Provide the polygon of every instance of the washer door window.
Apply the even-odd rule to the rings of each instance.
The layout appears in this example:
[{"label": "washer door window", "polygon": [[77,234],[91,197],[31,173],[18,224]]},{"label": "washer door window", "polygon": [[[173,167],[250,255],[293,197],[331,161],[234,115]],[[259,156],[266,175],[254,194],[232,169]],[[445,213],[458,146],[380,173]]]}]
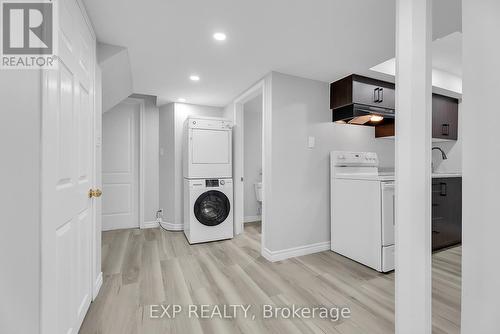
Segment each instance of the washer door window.
[{"label": "washer door window", "polygon": [[216,226],[224,222],[228,216],[230,211],[230,204],[229,200],[225,194],[219,191],[212,190],[206,192],[199,196],[194,205],[194,214],[198,221],[204,225],[209,226]]}]

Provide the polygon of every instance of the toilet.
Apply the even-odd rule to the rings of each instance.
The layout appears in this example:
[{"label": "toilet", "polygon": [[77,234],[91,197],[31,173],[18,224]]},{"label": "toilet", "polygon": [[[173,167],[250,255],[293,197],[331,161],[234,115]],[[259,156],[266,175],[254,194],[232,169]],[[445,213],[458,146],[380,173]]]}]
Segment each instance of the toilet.
[{"label": "toilet", "polygon": [[257,201],[260,203],[262,203],[262,182],[259,182],[254,184],[255,192]]}]

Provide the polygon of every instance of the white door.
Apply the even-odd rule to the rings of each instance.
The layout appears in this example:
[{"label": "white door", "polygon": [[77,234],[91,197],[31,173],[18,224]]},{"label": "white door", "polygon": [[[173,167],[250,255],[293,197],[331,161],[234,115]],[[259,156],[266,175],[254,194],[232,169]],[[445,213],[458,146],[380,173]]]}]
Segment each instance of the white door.
[{"label": "white door", "polygon": [[89,198],[88,194],[93,185],[93,145],[95,38],[86,23],[76,1],[59,1],[59,66],[57,70],[44,71],[42,78],[42,100],[43,104],[42,123],[42,201],[41,249],[42,253],[41,312],[42,334],[77,333],[90,304],[92,296],[91,289],[92,233],[92,204],[94,200]]},{"label": "white door", "polygon": [[103,189],[104,195],[102,205],[102,224],[103,230],[108,230],[139,227],[139,216],[138,212],[139,202],[139,153],[139,120],[140,104],[133,101],[126,100],[103,114],[103,128],[102,133],[103,137],[102,174]]}]

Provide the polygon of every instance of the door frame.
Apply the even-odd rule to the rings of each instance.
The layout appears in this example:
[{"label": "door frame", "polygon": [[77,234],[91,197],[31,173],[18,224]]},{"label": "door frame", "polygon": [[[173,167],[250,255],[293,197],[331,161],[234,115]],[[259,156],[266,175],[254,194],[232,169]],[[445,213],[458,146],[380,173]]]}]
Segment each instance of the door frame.
[{"label": "door frame", "polygon": [[[93,141],[93,150],[92,154],[93,160],[92,164],[93,168],[92,172],[92,176],[94,187],[102,190],[102,102],[102,74],[101,69],[96,62],[94,89],[94,116],[93,125],[94,125],[92,137]],[[102,200],[98,197],[99,203],[94,202],[92,206],[92,249],[92,298],[93,302],[96,298],[103,283],[103,276],[101,264],[101,255],[102,239],[99,234],[102,232]]]},{"label": "door frame", "polygon": [[271,73],[236,98],[232,103],[233,119],[233,178],[234,182],[233,197],[233,207],[234,235],[242,234],[244,230],[244,137],[243,119],[244,104],[259,95],[262,95],[262,173],[263,197],[261,217],[261,254],[264,254],[265,244],[266,218],[270,213],[267,209],[269,206],[269,201],[271,190],[271,185],[268,181],[271,174],[271,115],[272,111],[271,86]]},{"label": "door frame", "polygon": [[[145,134],[145,100],[138,98],[129,97],[118,103],[120,104],[139,105],[139,113],[138,118],[139,126],[138,141],[139,139],[138,152],[139,165],[138,176],[138,186],[139,196],[137,205],[138,215],[138,223],[137,228],[143,229],[146,228],[151,228],[151,224],[144,222],[144,199],[145,195],[144,188],[145,177],[144,168]],[[107,195],[104,192],[103,196]]]}]

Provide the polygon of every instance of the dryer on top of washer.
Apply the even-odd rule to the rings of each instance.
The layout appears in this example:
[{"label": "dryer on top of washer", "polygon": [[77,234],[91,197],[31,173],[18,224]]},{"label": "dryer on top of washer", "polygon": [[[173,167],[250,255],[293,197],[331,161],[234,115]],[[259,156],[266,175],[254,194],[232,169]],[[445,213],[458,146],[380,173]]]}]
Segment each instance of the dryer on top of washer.
[{"label": "dryer on top of washer", "polygon": [[232,177],[232,122],[228,120],[219,118],[207,118],[191,117],[186,120],[184,130],[183,170],[184,178],[192,179],[213,178],[228,178]]}]

